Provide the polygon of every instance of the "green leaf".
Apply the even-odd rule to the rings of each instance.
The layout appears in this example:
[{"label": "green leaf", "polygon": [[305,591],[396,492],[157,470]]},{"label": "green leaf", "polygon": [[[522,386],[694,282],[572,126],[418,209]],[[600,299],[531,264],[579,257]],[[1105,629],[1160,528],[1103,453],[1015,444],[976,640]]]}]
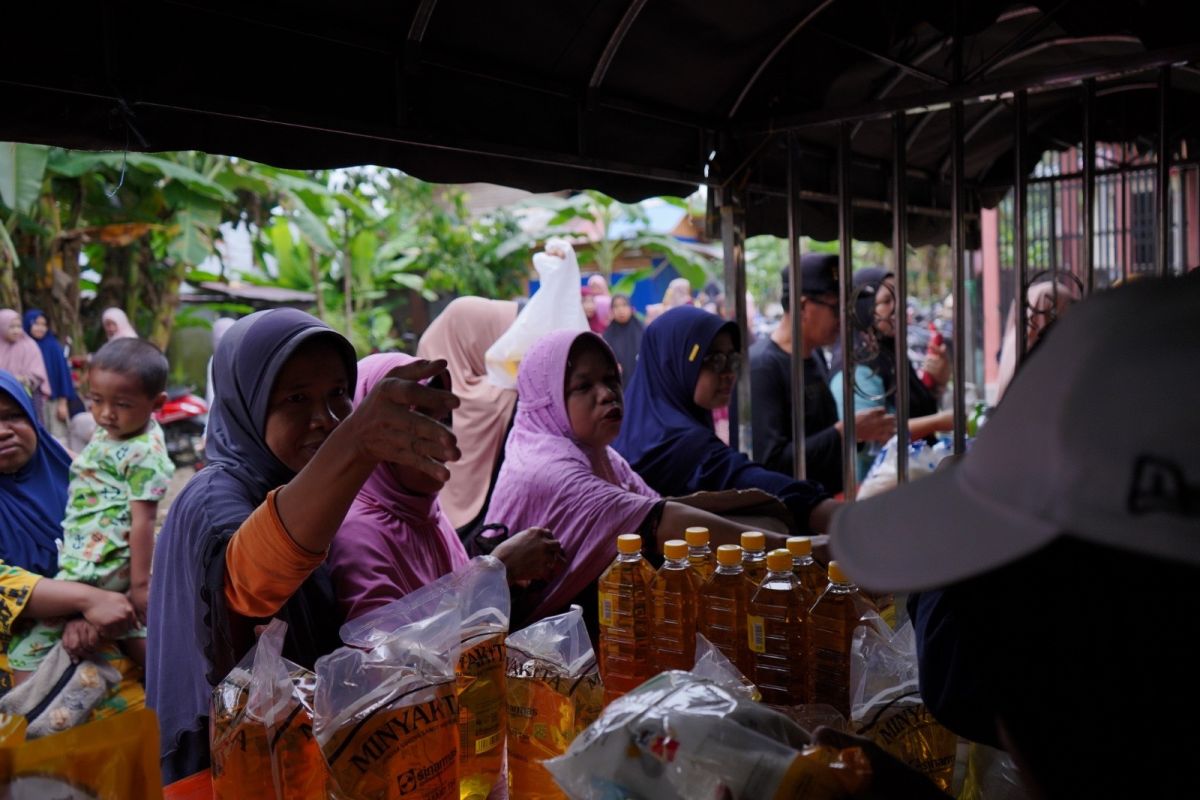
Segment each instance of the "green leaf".
[{"label": "green leaf", "polygon": [[126,155],[114,155],[115,159],[126,158],[129,166],[145,171],[157,172],[165,177],[180,181],[194,191],[231,203],[236,199],[233,193],[215,181],[188,167],[157,155],[130,152]]},{"label": "green leaf", "polygon": [[0,224],[0,249],[12,263],[14,267],[20,266],[20,260],[14,244],[5,224]]},{"label": "green leaf", "polygon": [[392,274],[391,279],[397,284],[406,288],[419,292],[424,289],[425,283],[423,276],[410,273],[397,272]]},{"label": "green leaf", "polygon": [[567,206],[557,212],[546,224],[549,227],[556,227],[577,219],[582,219],[591,222],[595,222],[595,216],[590,212],[585,209],[578,208],[571,206]]},{"label": "green leaf", "polygon": [[652,267],[646,267],[638,270],[622,277],[612,289],[610,294],[623,294],[627,296],[632,295],[637,283],[640,281],[653,276],[656,270]]},{"label": "green leaf", "polygon": [[178,261],[191,265],[197,265],[207,258],[212,252],[208,231],[209,226],[205,224],[195,210],[186,206],[175,213],[174,220],[179,232],[168,243],[168,253]]},{"label": "green leaf", "polygon": [[21,214],[28,214],[40,196],[48,158],[48,148],[44,146],[10,142],[0,144],[0,203]]},{"label": "green leaf", "polygon": [[319,251],[326,253],[333,253],[336,248],[326,223],[321,219],[306,205],[293,195],[294,200],[292,210],[293,214],[292,219],[308,242]]},{"label": "green leaf", "polygon": [[220,281],[220,276],[210,272],[194,269],[188,272],[185,276],[185,280],[190,283],[196,284],[206,282],[216,282]]}]

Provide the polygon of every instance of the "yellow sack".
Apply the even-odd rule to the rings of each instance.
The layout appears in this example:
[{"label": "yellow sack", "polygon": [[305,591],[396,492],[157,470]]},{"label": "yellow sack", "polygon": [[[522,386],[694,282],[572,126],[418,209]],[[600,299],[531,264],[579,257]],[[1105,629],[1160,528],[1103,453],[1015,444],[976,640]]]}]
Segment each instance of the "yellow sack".
[{"label": "yellow sack", "polygon": [[24,720],[8,717],[0,721],[0,796],[13,799],[89,797],[99,800],[157,800],[163,797],[158,755],[159,737],[156,715],[149,708],[127,712],[28,742],[23,742]]}]

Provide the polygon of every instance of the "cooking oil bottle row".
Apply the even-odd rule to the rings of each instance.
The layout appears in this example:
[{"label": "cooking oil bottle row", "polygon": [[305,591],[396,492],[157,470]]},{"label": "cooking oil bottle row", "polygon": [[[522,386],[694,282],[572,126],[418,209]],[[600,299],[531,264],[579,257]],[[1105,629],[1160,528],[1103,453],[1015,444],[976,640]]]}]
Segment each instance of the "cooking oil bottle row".
[{"label": "cooking oil bottle row", "polygon": [[874,608],[833,561],[827,572],[812,558],[811,541],[804,537],[789,537],[786,548],[766,552],[766,535],[758,532],[741,533],[741,545],[722,545],[712,552],[707,528],[688,528],[684,540],[670,540],[664,546],[665,561],[656,573],[642,555],[641,536],[630,534],[618,536],[618,557],[599,580],[600,664],[608,703],[665,669],[690,669],[694,664],[696,633],[702,634],[758,686],[764,702],[782,706],[825,702],[849,717],[850,650],[854,630]]}]

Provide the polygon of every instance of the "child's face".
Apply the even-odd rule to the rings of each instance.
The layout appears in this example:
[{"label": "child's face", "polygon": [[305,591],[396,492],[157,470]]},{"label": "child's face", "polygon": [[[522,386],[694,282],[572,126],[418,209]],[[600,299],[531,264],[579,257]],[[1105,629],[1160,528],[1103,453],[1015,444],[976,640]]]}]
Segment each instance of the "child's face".
[{"label": "child's face", "polygon": [[148,396],[139,378],[135,375],[98,368],[89,370],[89,399],[91,403],[91,412],[98,426],[104,429],[112,439],[123,440],[144,432],[154,411],[162,406],[166,399],[166,393]]}]

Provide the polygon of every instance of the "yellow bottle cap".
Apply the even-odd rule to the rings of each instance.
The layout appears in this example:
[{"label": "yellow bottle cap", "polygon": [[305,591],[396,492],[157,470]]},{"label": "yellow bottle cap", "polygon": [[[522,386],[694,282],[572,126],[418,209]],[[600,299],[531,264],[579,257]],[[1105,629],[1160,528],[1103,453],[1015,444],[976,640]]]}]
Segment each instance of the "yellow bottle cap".
[{"label": "yellow bottle cap", "polygon": [[789,537],[786,542],[788,550],[793,557],[803,557],[811,554],[812,550],[811,539],[808,537]]},{"label": "yellow bottle cap", "polygon": [[686,544],[693,547],[700,547],[709,544],[710,538],[710,533],[708,529],[704,527],[690,527],[685,530],[685,536]]},{"label": "yellow bottle cap", "polygon": [[741,546],[746,550],[764,550],[766,545],[766,538],[764,533],[760,532],[742,532],[740,538]]},{"label": "yellow bottle cap", "polygon": [[787,572],[791,570],[792,566],[792,555],[790,551],[785,549],[777,549],[771,551],[767,556],[767,562],[768,570],[772,572]]},{"label": "yellow bottle cap", "polygon": [[624,554],[629,554],[641,552],[642,543],[640,535],[634,534],[622,534],[617,537],[617,542],[618,552]]},{"label": "yellow bottle cap", "polygon": [[742,559],[742,547],[735,545],[722,545],[717,548],[717,560],[719,565],[726,566],[732,566],[740,564]]},{"label": "yellow bottle cap", "polygon": [[851,584],[850,580],[841,569],[837,561],[830,561],[828,565],[828,577],[831,582],[845,584]]},{"label": "yellow bottle cap", "polygon": [[688,553],[688,543],[683,540],[669,540],[664,545],[664,554],[666,558],[676,560],[686,558]]}]

